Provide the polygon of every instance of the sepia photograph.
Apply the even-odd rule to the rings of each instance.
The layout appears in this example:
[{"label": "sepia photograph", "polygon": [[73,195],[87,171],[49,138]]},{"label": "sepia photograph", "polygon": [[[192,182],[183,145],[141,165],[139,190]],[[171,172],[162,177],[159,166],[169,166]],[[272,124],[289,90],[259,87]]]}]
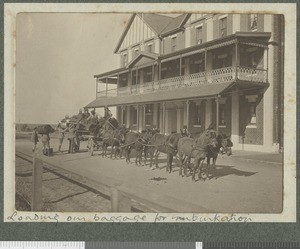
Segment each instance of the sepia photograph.
[{"label": "sepia photograph", "polygon": [[[6,176],[5,193],[10,199],[4,219],[8,221],[31,221],[35,219],[29,214],[77,213],[69,221],[89,221],[80,214],[96,216],[103,214],[126,213],[138,214],[141,222],[142,213],[155,215],[155,221],[178,221],[215,222],[224,221],[215,214],[224,215],[226,221],[238,222],[257,221],[251,215],[281,215],[288,206],[294,211],[295,203],[295,178],[291,177],[295,165],[294,150],[285,151],[296,145],[295,140],[286,141],[289,132],[293,135],[296,101],[287,111],[286,98],[292,98],[295,85],[295,73],[286,80],[286,64],[294,65],[294,61],[286,55],[294,40],[287,41],[286,14],[269,12],[195,11],[150,11],[142,7],[140,11],[51,12],[25,11],[16,14],[13,27],[15,36],[10,45],[13,64],[11,71],[12,99],[9,103],[12,124],[9,128],[14,135],[9,158],[13,159]],[[285,116],[291,114],[290,124],[292,128],[287,131]],[[209,214],[213,217],[203,221],[201,214]],[[292,202],[286,206],[285,197]]]}]

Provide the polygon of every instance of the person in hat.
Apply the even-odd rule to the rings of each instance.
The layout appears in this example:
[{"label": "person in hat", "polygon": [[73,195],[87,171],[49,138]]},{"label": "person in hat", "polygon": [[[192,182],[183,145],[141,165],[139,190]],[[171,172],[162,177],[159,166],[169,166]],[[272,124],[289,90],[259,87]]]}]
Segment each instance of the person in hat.
[{"label": "person in hat", "polygon": [[64,129],[59,121],[58,127],[57,125],[56,129],[58,133],[59,144],[58,151],[61,152],[62,152],[61,149],[63,141],[65,136],[65,132],[67,131],[67,128]]},{"label": "person in hat", "polygon": [[73,153],[74,151],[75,146],[78,146],[77,141],[77,131],[76,124],[70,124],[68,131],[69,130],[68,138],[69,142],[69,148],[68,153]]},{"label": "person in hat", "polygon": [[41,138],[41,141],[43,145],[43,154],[45,155],[48,148],[49,151],[50,147],[50,137],[48,132],[47,134],[43,134]]},{"label": "person in hat", "polygon": [[189,135],[187,128],[187,125],[184,125],[182,130],[181,131],[181,136],[184,137],[189,137],[190,133]]},{"label": "person in hat", "polygon": [[36,146],[39,140],[38,139],[38,134],[36,126],[33,130],[31,137],[31,142],[33,142],[33,146],[32,151],[34,152],[36,148]]},{"label": "person in hat", "polygon": [[100,115],[95,112],[95,110],[93,110],[92,109],[91,114],[88,118],[87,121],[96,121],[97,123],[98,119],[99,121]]},{"label": "person in hat", "polygon": [[105,105],[104,110],[104,118],[107,120],[111,118],[112,116],[112,114],[107,105],[106,107]]}]

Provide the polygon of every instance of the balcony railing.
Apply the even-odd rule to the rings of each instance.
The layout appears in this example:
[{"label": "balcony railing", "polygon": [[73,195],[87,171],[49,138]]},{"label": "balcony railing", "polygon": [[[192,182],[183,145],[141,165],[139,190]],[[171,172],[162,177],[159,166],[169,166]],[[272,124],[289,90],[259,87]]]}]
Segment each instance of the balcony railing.
[{"label": "balcony railing", "polygon": [[178,89],[178,88],[193,87],[201,85],[210,84],[222,83],[238,80],[250,82],[263,83],[267,83],[267,70],[263,69],[256,69],[244,67],[238,66],[240,67],[229,67],[208,71],[187,75],[164,79],[157,81],[149,82],[142,84],[135,85],[123,87],[118,88],[105,91],[97,92],[97,98],[102,97],[113,97],[138,94],[143,94],[160,91]]}]

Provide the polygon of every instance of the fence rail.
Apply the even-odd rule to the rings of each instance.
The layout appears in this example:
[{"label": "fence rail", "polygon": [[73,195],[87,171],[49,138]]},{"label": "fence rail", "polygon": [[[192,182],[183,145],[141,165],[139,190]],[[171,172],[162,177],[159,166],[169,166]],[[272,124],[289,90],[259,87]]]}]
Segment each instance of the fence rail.
[{"label": "fence rail", "polygon": [[125,96],[137,94],[143,94],[160,91],[169,90],[188,87],[194,87],[207,84],[213,84],[225,82],[230,82],[236,80],[236,79],[244,81],[260,83],[267,83],[267,70],[263,69],[259,69],[243,67],[227,67],[193,74],[175,77],[164,79],[157,81],[148,82],[141,84],[134,85],[130,86],[122,87],[105,91],[97,92],[97,98],[103,97],[107,98],[121,96]]},{"label": "fence rail", "polygon": [[[32,176],[32,196],[31,207],[32,211],[42,211],[43,205],[42,201],[43,167],[49,166],[57,170],[61,170],[68,173],[71,180],[73,175],[82,177],[101,186],[101,189],[105,189],[105,195],[109,192],[111,204],[111,212],[132,212],[132,200],[137,201],[159,212],[193,212],[197,210],[200,212],[208,212],[208,210],[198,205],[182,200],[157,192],[141,187],[134,186],[129,183],[125,183],[116,179],[93,174],[89,176],[85,175],[81,175],[76,172],[64,169],[60,163],[49,157],[41,155],[35,155],[32,159],[32,155],[17,151],[16,155],[24,158],[25,157],[31,159],[33,167]],[[101,192],[102,190],[96,190]]]}]

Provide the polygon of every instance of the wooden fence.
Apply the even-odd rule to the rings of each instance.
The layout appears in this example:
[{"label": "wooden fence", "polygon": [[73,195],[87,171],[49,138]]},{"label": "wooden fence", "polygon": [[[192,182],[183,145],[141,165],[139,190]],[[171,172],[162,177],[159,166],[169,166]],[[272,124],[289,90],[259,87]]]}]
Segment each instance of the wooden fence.
[{"label": "wooden fence", "polygon": [[[53,158],[40,155],[34,155],[32,162],[33,163],[32,180],[32,198],[31,207],[32,211],[42,211],[43,205],[42,191],[43,185],[43,167],[49,167],[67,172],[70,176],[70,180],[72,176],[82,177],[86,179],[90,182],[101,186],[101,190],[95,189],[100,192],[102,192],[105,188],[105,195],[110,195],[111,207],[111,212],[131,212],[132,204],[132,199],[158,212],[174,213],[179,212],[211,212],[214,210],[208,210],[205,208],[198,205],[163,194],[161,190],[160,192],[149,190],[149,189],[122,182],[116,179],[108,177],[104,177],[99,174],[81,175],[80,172],[72,172],[63,168],[62,164]],[[24,154],[23,152],[17,152],[16,155],[26,156],[28,158],[33,155]],[[94,186],[90,188],[96,189]]]}]

